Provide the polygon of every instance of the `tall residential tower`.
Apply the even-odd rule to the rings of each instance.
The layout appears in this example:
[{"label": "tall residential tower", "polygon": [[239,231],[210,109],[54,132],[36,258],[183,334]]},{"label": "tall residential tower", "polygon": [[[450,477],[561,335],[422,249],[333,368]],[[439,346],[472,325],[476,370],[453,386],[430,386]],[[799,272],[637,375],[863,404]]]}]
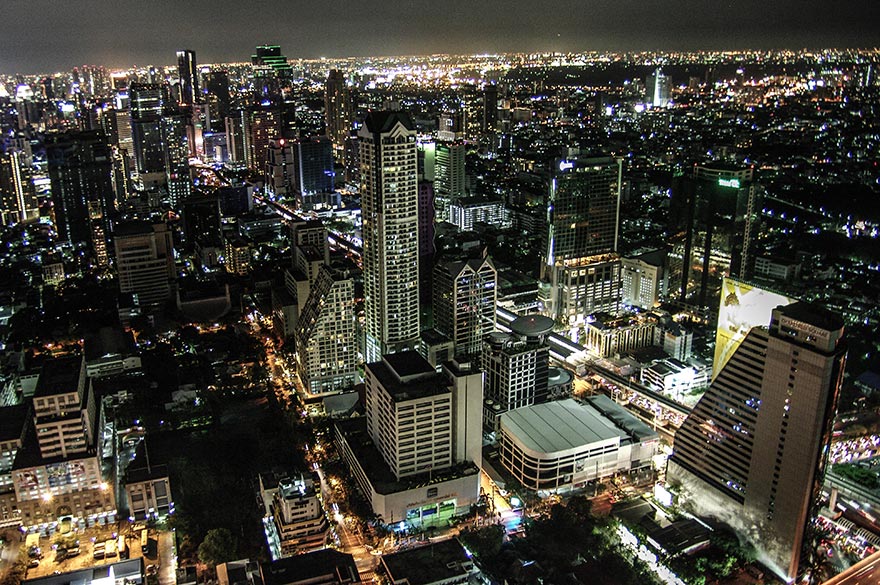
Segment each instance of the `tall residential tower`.
[{"label": "tall residential tower", "polygon": [[366,362],[381,360],[382,355],[417,347],[419,336],[418,207],[416,131],[408,115],[401,112],[382,111],[369,113],[359,134],[363,232],[363,264],[366,322]]}]

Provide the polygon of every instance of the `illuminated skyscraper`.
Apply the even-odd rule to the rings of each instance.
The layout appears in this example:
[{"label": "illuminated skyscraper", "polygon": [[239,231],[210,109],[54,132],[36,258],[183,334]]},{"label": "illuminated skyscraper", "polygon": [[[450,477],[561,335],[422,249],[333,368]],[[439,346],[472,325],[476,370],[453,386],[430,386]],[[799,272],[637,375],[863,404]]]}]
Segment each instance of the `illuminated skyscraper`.
[{"label": "illuminated skyscraper", "polygon": [[671,242],[669,285],[672,293],[677,292],[682,301],[691,300],[701,306],[713,306],[717,301],[723,276],[748,278],[752,252],[752,239],[757,226],[760,186],[755,183],[754,168],[715,163],[711,165],[695,166],[690,174],[674,178],[670,203],[670,232],[673,236]]},{"label": "illuminated skyscraper", "polygon": [[280,94],[282,89],[288,85],[292,77],[293,71],[285,56],[281,52],[280,45],[263,45],[256,47],[255,52],[252,56],[253,76],[253,81],[256,97],[261,98],[277,98]]},{"label": "illuminated skyscraper", "polygon": [[22,154],[17,151],[12,151],[0,156],[0,218],[3,224],[16,223],[37,215],[38,214],[36,194],[29,169],[25,168],[22,162]]},{"label": "illuminated skyscraper", "polygon": [[416,132],[408,115],[401,112],[382,111],[369,113],[359,134],[363,233],[363,259],[366,329],[366,362],[377,361],[382,355],[417,347],[419,336],[418,207]]},{"label": "illuminated skyscraper", "polygon": [[112,177],[113,170],[112,151],[102,131],[72,132],[48,135],[45,143],[48,168],[52,186],[52,196],[56,229],[60,239],[74,244],[89,243],[97,257],[102,249],[106,253],[110,228],[109,223],[115,208],[115,194]]},{"label": "illuminated skyscraper", "polygon": [[260,107],[245,113],[243,134],[244,142],[244,152],[248,166],[254,169],[261,169],[267,159],[270,142],[280,136],[280,117],[278,111],[269,107]]},{"label": "illuminated skyscraper", "polygon": [[616,253],[617,247],[622,160],[604,157],[594,158],[581,157],[576,159],[558,161],[553,168],[549,186],[547,210],[548,235],[542,266],[542,279],[549,285],[544,307],[548,315],[559,321],[570,324],[581,322],[589,315],[596,312],[617,313],[621,300],[620,260]]},{"label": "illuminated skyscraper", "polygon": [[34,390],[31,411],[32,419],[27,426],[13,464],[12,475],[17,511],[25,528],[61,522],[64,516],[76,523],[96,524],[100,519],[113,518],[116,513],[114,490],[109,488],[102,475],[102,448],[99,431],[99,409],[88,379],[83,357],[64,357],[45,360]]},{"label": "illuminated skyscraper", "polygon": [[224,121],[229,114],[231,99],[229,88],[229,76],[227,71],[223,70],[213,70],[208,72],[204,75],[205,97],[207,108],[207,129],[212,132],[225,132]]},{"label": "illuminated skyscraper", "polygon": [[157,84],[132,84],[129,91],[131,119],[131,130],[134,152],[135,167],[139,175],[162,175],[159,180],[151,176],[147,179],[156,182],[164,181],[165,165],[165,156],[162,135],[163,135],[161,118],[164,112],[166,96],[164,86]]},{"label": "illuminated skyscraper", "polygon": [[190,106],[201,101],[201,97],[199,89],[198,71],[196,60],[195,52],[191,50],[179,50],[177,53],[178,69],[180,84],[180,104]]},{"label": "illuminated skyscraper", "polygon": [[131,221],[120,223],[114,226],[114,239],[119,287],[121,293],[130,293],[136,297],[138,305],[144,307],[161,305],[169,299],[171,292],[170,283],[175,275],[172,236],[165,223],[152,224],[148,222]]},{"label": "illuminated skyscraper", "polygon": [[297,140],[294,146],[294,190],[296,194],[298,208],[309,210],[326,205],[338,205],[339,197],[334,191],[334,166],[332,144],[328,138],[321,136],[315,136],[310,138]]},{"label": "illuminated skyscraper", "polygon": [[646,78],[647,101],[652,107],[666,107],[669,103],[671,99],[671,78],[663,73],[659,67],[653,73]]},{"label": "illuminated skyscraper", "polygon": [[538,315],[520,316],[510,324],[511,333],[493,332],[485,337],[480,358],[481,368],[486,372],[485,399],[483,417],[484,428],[489,432],[497,430],[498,420],[501,414],[508,411],[546,401],[548,397],[549,347],[545,340],[552,330],[553,321],[547,317]]},{"label": "illuminated skyscraper", "polygon": [[280,139],[270,140],[267,150],[267,159],[265,163],[265,187],[268,195],[278,198],[287,198],[292,196],[293,192],[294,162],[294,143],[281,137]]},{"label": "illuminated skyscraper", "polygon": [[448,203],[465,196],[465,183],[466,179],[465,170],[465,145],[461,143],[441,143],[436,143],[434,165],[434,188],[436,197],[445,199]]},{"label": "illuminated skyscraper", "polygon": [[489,256],[465,261],[438,262],[434,269],[432,286],[433,296],[432,303],[435,329],[454,341],[454,356],[479,356],[484,337],[495,329],[495,311],[497,296],[497,272]]},{"label": "illuminated skyscraper", "polygon": [[800,302],[775,308],[768,326],[752,327],[675,435],[674,450],[667,467],[667,481],[679,491],[680,502],[699,516],[713,517],[727,524],[757,548],[760,560],[788,582],[795,580],[803,547],[805,530],[817,508],[839,391],[842,383],[847,346],[842,318],[818,306]]},{"label": "illuminated skyscraper", "polygon": [[189,140],[187,134],[186,118],[181,114],[167,114],[162,119],[162,141],[165,161],[166,185],[171,205],[176,208],[192,193],[192,183],[189,172]]},{"label": "illuminated skyscraper", "polygon": [[353,117],[351,96],[344,77],[340,71],[334,69],[330,71],[326,82],[325,97],[325,112],[326,132],[333,144],[333,150],[337,159],[341,161],[345,146],[345,141],[351,132]]}]

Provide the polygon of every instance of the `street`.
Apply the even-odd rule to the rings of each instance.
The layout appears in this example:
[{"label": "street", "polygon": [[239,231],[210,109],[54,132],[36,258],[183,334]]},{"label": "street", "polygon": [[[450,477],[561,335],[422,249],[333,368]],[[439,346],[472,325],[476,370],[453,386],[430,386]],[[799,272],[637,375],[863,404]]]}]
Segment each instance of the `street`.
[{"label": "street", "polygon": [[824,585],[880,585],[880,552],[877,552],[849,568],[848,570],[824,582]]}]

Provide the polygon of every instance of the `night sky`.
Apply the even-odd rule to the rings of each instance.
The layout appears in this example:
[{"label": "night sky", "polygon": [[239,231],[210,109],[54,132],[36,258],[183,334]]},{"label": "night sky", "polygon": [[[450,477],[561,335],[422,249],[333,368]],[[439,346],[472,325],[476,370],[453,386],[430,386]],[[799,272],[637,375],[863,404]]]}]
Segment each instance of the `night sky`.
[{"label": "night sky", "polygon": [[280,44],[288,57],[395,55],[443,52],[468,53],[543,50],[671,50],[769,48],[871,47],[880,45],[880,3],[873,0],[841,0],[822,2],[803,0],[546,0],[391,0],[367,2],[349,0],[1,0],[0,9],[0,73],[49,72],[83,64],[100,64],[116,67],[150,64],[171,65],[177,48],[194,48],[200,63],[248,60],[255,44]]}]

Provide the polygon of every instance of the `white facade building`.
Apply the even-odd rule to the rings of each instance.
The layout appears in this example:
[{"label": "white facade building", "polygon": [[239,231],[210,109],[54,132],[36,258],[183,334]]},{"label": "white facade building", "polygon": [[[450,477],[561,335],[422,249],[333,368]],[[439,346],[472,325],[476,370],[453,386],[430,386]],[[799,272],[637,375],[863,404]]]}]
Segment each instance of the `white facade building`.
[{"label": "white facade building", "polygon": [[297,371],[303,386],[313,395],[340,392],[353,386],[357,381],[357,366],[358,358],[354,304],[354,281],[350,275],[330,268],[325,265],[320,269],[307,299],[302,308],[295,333],[297,353]]},{"label": "white facade building", "polygon": [[359,133],[363,234],[363,269],[365,298],[366,362],[377,361],[383,354],[417,348],[419,336],[418,205],[416,133],[408,115],[400,112],[370,112]]},{"label": "white facade building", "polygon": [[588,483],[614,474],[649,468],[659,445],[659,436],[644,423],[605,396],[595,396],[585,404],[569,399],[531,406],[502,414],[500,421],[501,463],[527,489],[549,492],[563,492],[584,487]]}]

